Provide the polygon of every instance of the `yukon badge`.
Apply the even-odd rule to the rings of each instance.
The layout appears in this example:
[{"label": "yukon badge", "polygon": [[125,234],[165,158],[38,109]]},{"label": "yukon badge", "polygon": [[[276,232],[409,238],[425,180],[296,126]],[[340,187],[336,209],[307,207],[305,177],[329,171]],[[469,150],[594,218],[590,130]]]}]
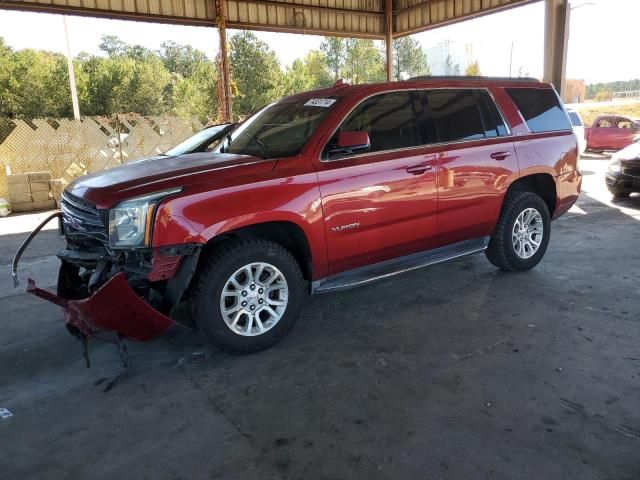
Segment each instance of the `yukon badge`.
[{"label": "yukon badge", "polygon": [[361,222],[354,222],[354,223],[333,227],[331,229],[335,232],[341,232],[343,231],[355,229],[359,227],[360,223]]}]

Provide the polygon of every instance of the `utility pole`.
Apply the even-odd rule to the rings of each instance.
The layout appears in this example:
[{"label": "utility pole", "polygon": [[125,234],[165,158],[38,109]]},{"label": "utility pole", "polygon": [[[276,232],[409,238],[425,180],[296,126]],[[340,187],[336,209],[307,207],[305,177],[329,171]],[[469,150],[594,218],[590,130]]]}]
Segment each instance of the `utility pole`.
[{"label": "utility pole", "polygon": [[509,77],[512,77],[512,73],[513,57],[514,46],[514,42],[512,40],[511,45],[510,54],[509,73]]},{"label": "utility pole", "polygon": [[74,118],[77,120],[80,120],[80,114],[76,83],[71,52],[67,21],[67,17],[64,15],[62,16],[63,22],[66,45],[66,52],[68,71],[71,95]]}]

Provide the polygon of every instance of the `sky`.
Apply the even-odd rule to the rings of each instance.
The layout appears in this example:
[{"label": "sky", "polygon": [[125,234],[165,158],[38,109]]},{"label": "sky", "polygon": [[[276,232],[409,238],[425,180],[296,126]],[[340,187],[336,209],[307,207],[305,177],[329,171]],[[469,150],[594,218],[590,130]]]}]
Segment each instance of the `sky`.
[{"label": "sky", "polygon": [[[572,8],[567,73],[568,78],[584,79],[589,83],[640,78],[640,62],[637,55],[630,52],[637,47],[636,32],[640,15],[640,0],[572,0]],[[513,60],[512,70],[515,74],[520,68],[534,77],[542,77],[543,55],[544,1],[532,4],[414,35],[426,50],[446,40],[454,41],[463,50],[465,45],[472,45],[472,55],[478,62],[484,75],[508,75],[512,44]],[[98,54],[101,35],[115,35],[127,42],[157,49],[163,41],[170,40],[183,44],[189,44],[214,58],[218,48],[218,36],[214,28],[171,25],[69,16],[68,23],[72,54],[76,55],[81,51]],[[17,49],[26,48],[45,49],[65,53],[65,47],[62,17],[58,15],[0,10],[0,34],[10,46]],[[296,35],[292,41],[293,34],[256,32],[257,36],[268,43],[277,54],[283,65],[290,65],[292,61],[319,47],[322,37],[311,35]]]}]

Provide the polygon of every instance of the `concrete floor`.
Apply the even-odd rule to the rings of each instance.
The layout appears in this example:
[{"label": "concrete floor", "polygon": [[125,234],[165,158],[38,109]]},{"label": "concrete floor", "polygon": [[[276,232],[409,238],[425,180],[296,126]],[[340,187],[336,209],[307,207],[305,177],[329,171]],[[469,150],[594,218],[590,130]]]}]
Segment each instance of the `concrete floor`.
[{"label": "concrete floor", "polygon": [[[604,160],[585,160],[583,164],[586,191],[577,208],[553,224],[552,238],[545,260],[534,270],[524,274],[501,274],[480,255],[418,271],[361,289],[313,298],[293,332],[278,347],[253,356],[231,357],[210,348],[194,333],[180,331],[150,344],[130,344],[133,365],[123,373],[113,344],[91,344],[92,369],[84,368],[79,344],[66,333],[57,309],[36,298],[3,290],[0,300],[0,407],[8,408],[14,416],[0,421],[0,479],[141,479],[351,479],[640,479],[640,351],[640,249],[640,196],[613,205],[603,185]],[[46,253],[57,240],[50,230],[30,254],[29,261],[47,261]],[[7,264],[20,235],[7,235],[0,238],[0,264]]]}]

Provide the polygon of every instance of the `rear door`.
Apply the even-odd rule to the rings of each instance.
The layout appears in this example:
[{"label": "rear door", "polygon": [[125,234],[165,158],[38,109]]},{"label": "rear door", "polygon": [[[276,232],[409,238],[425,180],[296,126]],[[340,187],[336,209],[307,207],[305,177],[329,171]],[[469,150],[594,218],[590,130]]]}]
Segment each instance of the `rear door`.
[{"label": "rear door", "polygon": [[372,145],[368,152],[332,158],[328,153],[336,135],[329,142],[317,167],[322,200],[330,274],[336,273],[431,248],[437,236],[437,198],[436,179],[437,169],[435,156],[425,144],[430,142],[421,126],[422,106],[416,91],[404,90],[377,94],[364,100],[349,113],[337,131],[367,131]]},{"label": "rear door", "polygon": [[632,143],[634,138],[639,132],[638,125],[631,119],[623,117],[617,117],[615,121],[616,131],[615,136],[612,140],[611,148],[618,150],[624,148]]},{"label": "rear door", "polygon": [[433,119],[439,143],[438,164],[438,185],[439,211],[438,216],[439,244],[444,245],[475,238],[485,237],[491,234],[498,218],[509,177],[518,174],[518,164],[512,140],[505,123],[489,93],[483,89],[433,89],[425,92],[428,107],[427,116]]}]

